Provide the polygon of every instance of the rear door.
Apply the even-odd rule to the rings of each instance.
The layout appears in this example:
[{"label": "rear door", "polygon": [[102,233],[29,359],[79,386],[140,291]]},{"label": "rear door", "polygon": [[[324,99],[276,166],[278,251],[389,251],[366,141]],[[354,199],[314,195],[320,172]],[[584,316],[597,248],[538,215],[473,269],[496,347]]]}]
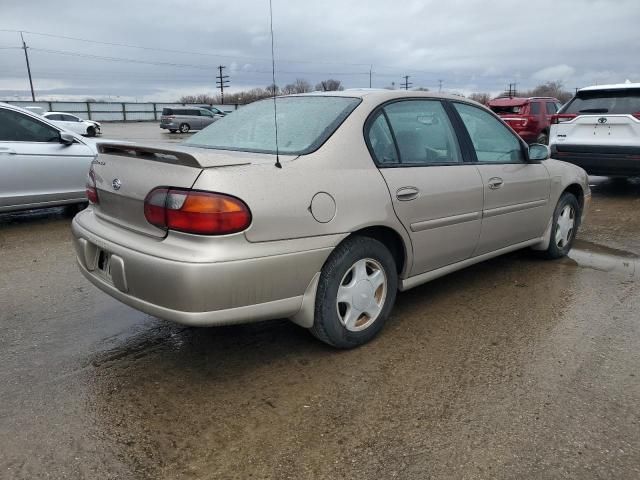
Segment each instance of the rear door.
[{"label": "rear door", "polygon": [[520,139],[491,114],[483,109],[465,103],[453,102],[454,107],[462,120],[476,156],[476,165],[483,181],[484,201],[480,239],[474,255],[479,255],[537,238],[542,236],[548,222],[548,206],[550,191],[550,177],[543,163],[525,163],[525,147]]},{"label": "rear door", "polygon": [[204,109],[200,111],[201,117],[200,116],[201,122],[201,128],[205,128],[216,120],[213,113],[208,110]]},{"label": "rear door", "polygon": [[476,247],[480,231],[483,196],[482,182],[477,169],[472,163],[465,162],[455,133],[442,103],[437,100],[412,99],[389,103],[372,116],[366,127],[366,139],[371,152],[388,186],[396,214],[408,232],[412,241],[414,262],[409,275],[415,275],[467,259]]},{"label": "rear door", "polygon": [[190,109],[184,111],[187,116],[185,122],[188,123],[193,130],[198,130],[202,129],[203,124],[202,123],[202,118],[200,115],[200,109]]},{"label": "rear door", "polygon": [[87,175],[91,161],[95,156],[93,150],[85,144],[78,142],[68,146],[59,142],[59,130],[31,116],[12,110],[0,108],[0,209],[16,206],[23,206],[70,200],[83,200]]}]

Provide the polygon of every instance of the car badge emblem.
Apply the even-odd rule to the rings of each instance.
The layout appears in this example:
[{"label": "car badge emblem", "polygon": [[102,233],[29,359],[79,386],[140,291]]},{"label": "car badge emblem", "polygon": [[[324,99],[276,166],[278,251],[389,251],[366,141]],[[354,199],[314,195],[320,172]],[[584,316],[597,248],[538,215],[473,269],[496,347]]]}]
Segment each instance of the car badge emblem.
[{"label": "car badge emblem", "polygon": [[112,182],[112,188],[117,191],[118,190],[121,188],[122,184],[122,183],[119,178],[115,178]]},{"label": "car badge emblem", "polygon": [[602,117],[598,119],[598,123],[602,124],[607,123],[607,118],[603,117]]}]

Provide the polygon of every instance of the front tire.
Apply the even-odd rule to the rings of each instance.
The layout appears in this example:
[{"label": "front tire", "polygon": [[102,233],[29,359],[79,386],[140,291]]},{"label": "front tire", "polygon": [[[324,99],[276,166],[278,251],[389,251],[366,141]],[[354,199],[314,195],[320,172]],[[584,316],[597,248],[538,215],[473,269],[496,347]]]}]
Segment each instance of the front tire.
[{"label": "front tire", "polygon": [[314,325],[310,330],[313,335],[321,341],[338,348],[352,348],[366,343],[375,337],[383,327],[395,301],[398,283],[396,264],[391,252],[380,241],[367,237],[354,236],[347,239],[335,249],[323,267],[319,281],[316,296]]},{"label": "front tire", "polygon": [[546,251],[541,252],[544,257],[550,259],[556,259],[561,258],[567,255],[571,249],[579,226],[580,212],[580,207],[577,198],[571,193],[565,192],[561,196],[554,211],[552,228],[549,245]]},{"label": "front tire", "polygon": [[182,133],[187,133],[190,131],[190,127],[188,124],[184,123],[182,123],[179,127],[179,131]]},{"label": "front tire", "polygon": [[536,140],[536,143],[546,145],[548,145],[549,141],[549,138],[547,133],[545,132],[541,132],[538,136]]},{"label": "front tire", "polygon": [[87,132],[86,133],[88,137],[95,137],[97,132],[95,128],[96,127],[91,126],[87,128]]}]

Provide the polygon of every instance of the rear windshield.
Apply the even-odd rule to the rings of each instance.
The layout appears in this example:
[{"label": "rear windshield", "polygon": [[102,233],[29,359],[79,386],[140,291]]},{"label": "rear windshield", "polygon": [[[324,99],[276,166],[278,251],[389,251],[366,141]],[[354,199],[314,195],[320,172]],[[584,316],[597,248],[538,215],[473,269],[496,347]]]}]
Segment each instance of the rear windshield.
[{"label": "rear windshield", "polygon": [[524,105],[512,105],[510,106],[490,106],[491,110],[498,114],[517,114],[522,113],[523,109],[524,109]]},{"label": "rear windshield", "polygon": [[[277,130],[279,153],[297,155],[308,153],[318,148],[336,129],[356,107],[360,103],[360,99],[347,97],[321,96],[303,96],[299,97],[281,97],[276,99],[277,111]],[[274,121],[274,99],[267,99],[249,104],[223,117],[187,140],[186,145],[216,149],[266,153],[276,153],[276,131]]]},{"label": "rear windshield", "polygon": [[640,90],[633,90],[629,90],[586,92],[580,92],[563,108],[561,113],[578,114],[582,113],[585,114],[631,114],[640,112]]}]

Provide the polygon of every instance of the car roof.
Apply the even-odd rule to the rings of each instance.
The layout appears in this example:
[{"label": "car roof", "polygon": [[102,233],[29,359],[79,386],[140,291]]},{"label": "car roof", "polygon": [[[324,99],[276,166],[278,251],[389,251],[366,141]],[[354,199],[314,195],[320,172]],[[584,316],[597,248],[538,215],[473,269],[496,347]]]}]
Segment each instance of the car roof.
[{"label": "car roof", "polygon": [[560,102],[554,97],[547,97],[537,96],[535,97],[498,97],[489,101],[488,104],[491,106],[516,106],[523,105],[528,102],[532,100],[546,100]]},{"label": "car roof", "polygon": [[447,94],[436,92],[405,90],[373,89],[365,88],[355,88],[336,91],[317,91],[306,93],[287,95],[285,97],[306,97],[329,96],[353,98],[358,98],[382,102],[396,99],[411,98],[445,99],[462,101],[473,104],[480,105],[479,103],[459,95]]},{"label": "car roof", "polygon": [[603,85],[599,85],[584,87],[579,89],[578,92],[583,92],[603,90],[615,90],[636,89],[640,89],[640,83],[634,83],[628,82],[630,83],[613,84]]}]

